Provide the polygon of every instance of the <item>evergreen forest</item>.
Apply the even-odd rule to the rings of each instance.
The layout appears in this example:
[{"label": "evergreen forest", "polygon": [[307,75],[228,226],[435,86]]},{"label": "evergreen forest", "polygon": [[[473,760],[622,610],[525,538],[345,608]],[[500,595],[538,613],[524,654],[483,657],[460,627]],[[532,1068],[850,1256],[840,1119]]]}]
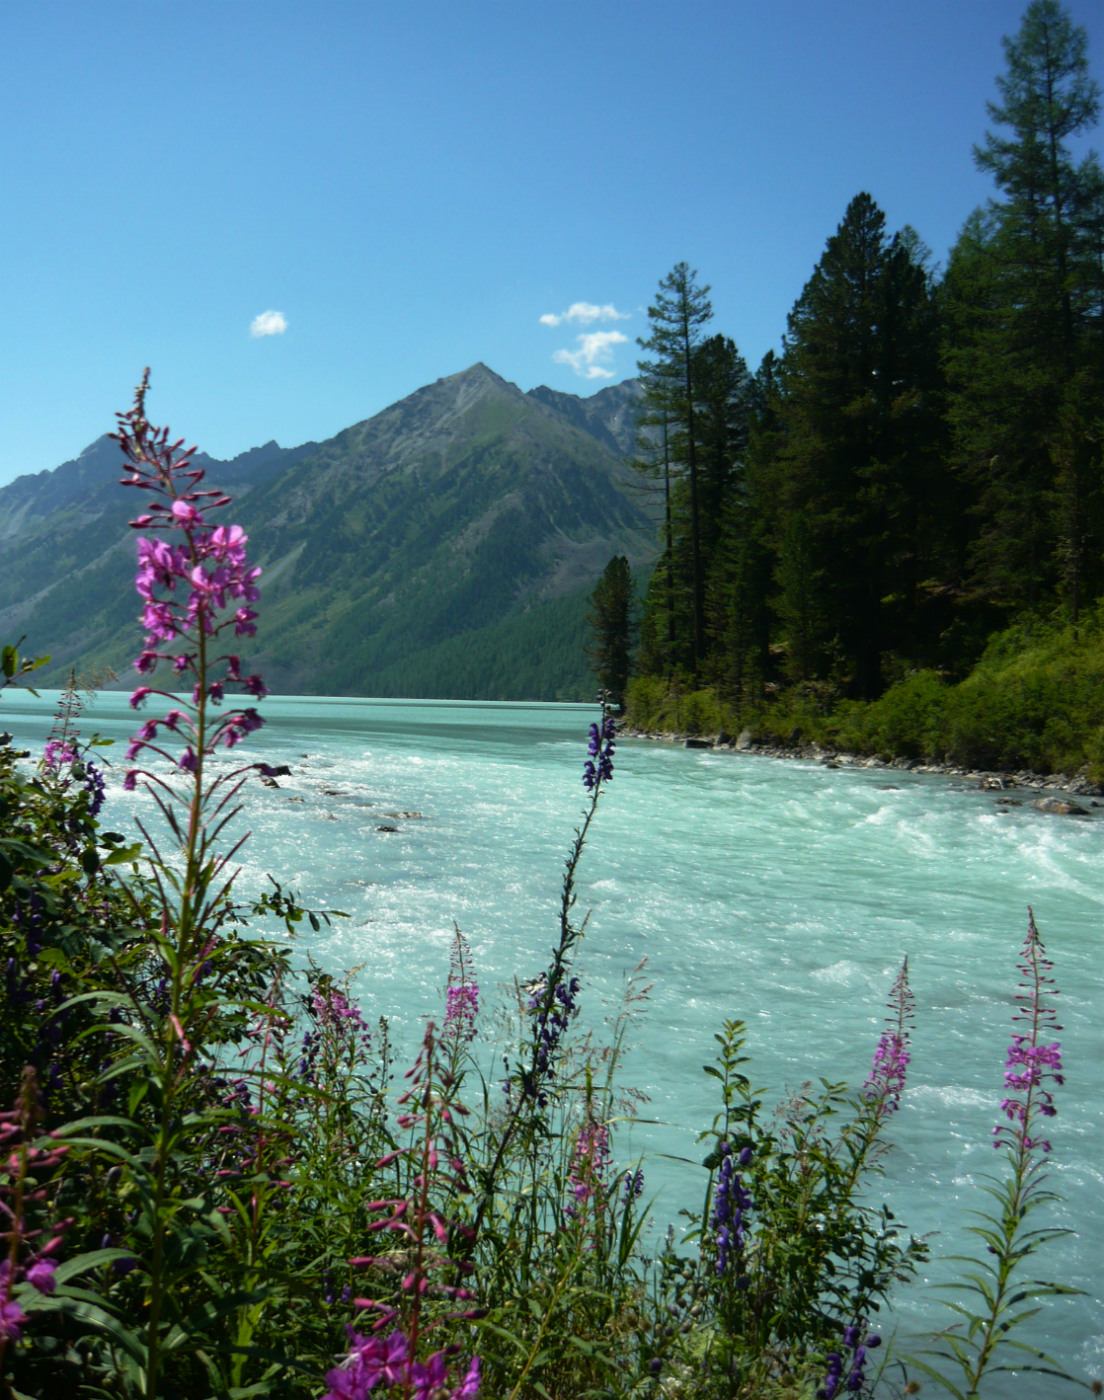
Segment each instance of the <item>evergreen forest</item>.
[{"label": "evergreen forest", "polygon": [[1102,769],[1104,736],[1094,704],[1104,669],[1104,179],[1097,153],[1073,154],[1099,116],[1100,90],[1090,72],[1086,37],[1055,0],[1032,0],[1018,33],[1004,41],[1006,63],[974,160],[993,179],[993,198],[967,218],[943,268],[911,226],[893,232],[871,194],[852,198],[788,318],[783,344],[752,372],[732,338],[714,329],[709,287],[683,262],[659,283],[642,348],[643,407],[636,459],[641,488],[662,505],[660,554],[646,592],[626,713],[637,725],[701,731],[747,725],[761,737],[821,739],[861,749],[987,765]]}]

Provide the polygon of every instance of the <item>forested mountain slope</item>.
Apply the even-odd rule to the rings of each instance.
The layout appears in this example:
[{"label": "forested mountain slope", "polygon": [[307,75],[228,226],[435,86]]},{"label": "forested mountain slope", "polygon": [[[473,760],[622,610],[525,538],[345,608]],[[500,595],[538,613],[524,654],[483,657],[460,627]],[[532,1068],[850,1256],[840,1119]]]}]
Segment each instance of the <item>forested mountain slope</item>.
[{"label": "forested mountain slope", "polygon": [[[263,671],[272,689],[285,692],[548,698],[581,698],[590,688],[582,645],[585,598],[613,552],[645,561],[653,550],[654,528],[638,496],[628,489],[617,443],[631,414],[632,385],[612,387],[585,401],[543,389],[526,394],[479,364],[424,388],[324,443],[286,450],[272,443],[228,462],[205,461],[211,482],[235,494],[233,517],[251,534],[251,554],[263,565],[261,620],[250,663]],[[0,492],[0,534],[7,559],[0,587],[0,630],[53,657],[42,683],[58,682],[71,666],[127,668],[140,640],[133,582],[134,536],[125,523],[135,504],[120,486],[116,444],[105,437],[58,470],[20,479]],[[479,688],[479,658],[493,694]]]}]

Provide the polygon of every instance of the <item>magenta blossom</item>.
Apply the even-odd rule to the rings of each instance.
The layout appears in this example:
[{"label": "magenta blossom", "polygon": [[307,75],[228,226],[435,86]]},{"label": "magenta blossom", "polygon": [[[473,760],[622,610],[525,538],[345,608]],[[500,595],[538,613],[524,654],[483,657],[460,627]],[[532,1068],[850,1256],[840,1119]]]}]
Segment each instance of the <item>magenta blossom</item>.
[{"label": "magenta blossom", "polygon": [[27,1318],[17,1302],[12,1299],[0,1299],[0,1336],[12,1340],[18,1340],[21,1335],[21,1329]]},{"label": "magenta blossom", "polygon": [[1037,1118],[1053,1118],[1056,1113],[1050,1086],[1064,1083],[1060,1046],[1057,1040],[1042,1044],[1044,1035],[1062,1029],[1057,1023],[1055,1010],[1043,1000],[1045,994],[1056,995],[1051,975],[1052,963],[1048,960],[1030,908],[1029,926],[1019,965],[1023,978],[1018,996],[1018,1009],[1014,1019],[1028,1024],[1026,1033],[1014,1033],[1007,1054],[1004,1077],[1005,1089],[1012,1091],[999,1105],[1008,1121],[993,1128],[995,1146],[1007,1145],[1024,1158],[1035,1150],[1045,1154],[1051,1150],[1050,1140],[1036,1135]]},{"label": "magenta blossom", "polygon": [[[129,413],[120,415],[117,437],[129,470],[123,482],[147,493],[147,508],[130,524],[167,533],[138,539],[136,589],[142,601],[141,618],[146,631],[145,645],[134,666],[142,676],[151,675],[164,660],[178,677],[191,673],[195,681],[190,709],[171,709],[164,719],[147,719],[127,750],[127,762],[135,761],[143,749],[155,743],[160,725],[184,739],[185,747],[176,764],[186,772],[199,773],[203,758],[221,745],[232,747],[263,724],[255,709],[231,709],[214,723],[207,722],[205,706],[223,701],[227,683],[240,684],[249,695],[260,699],[267,691],[259,675],[243,680],[238,655],[214,655],[212,643],[229,628],[239,635],[254,635],[260,568],[249,565],[246,556],[247,535],[240,525],[209,524],[208,517],[231,500],[220,493],[198,488],[205,472],[193,464],[194,449],[183,450],[183,442],[169,444],[167,429],[153,429],[144,418],[148,371]],[[136,688],[129,701],[136,710],[153,694],[165,694],[144,683]],[[126,778],[126,787],[133,791],[136,772]]]},{"label": "magenta blossom", "polygon": [[56,1288],[56,1264],[53,1260],[46,1258],[39,1258],[26,1269],[25,1274],[26,1280],[40,1293],[46,1296],[52,1295]]}]

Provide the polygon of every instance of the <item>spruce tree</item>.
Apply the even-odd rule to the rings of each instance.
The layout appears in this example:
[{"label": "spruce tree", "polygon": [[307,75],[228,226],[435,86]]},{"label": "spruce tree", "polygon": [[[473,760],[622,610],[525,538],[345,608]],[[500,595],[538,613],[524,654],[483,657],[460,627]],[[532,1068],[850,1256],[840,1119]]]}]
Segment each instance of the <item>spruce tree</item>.
[{"label": "spruce tree", "polygon": [[[884,688],[883,655],[905,643],[916,620],[919,581],[928,571],[933,515],[940,493],[938,327],[929,282],[914,234],[886,237],[884,215],[867,193],[854,197],[791,314],[779,378],[776,549],[797,545],[789,527],[795,516],[802,517],[800,553],[815,576],[818,598],[814,614],[802,603],[782,603],[780,615],[793,671],[822,670],[834,652],[837,676],[852,697],[872,698]],[[793,597],[792,579],[782,590]]]},{"label": "spruce tree", "polygon": [[613,556],[591,595],[587,621],[591,631],[591,640],[588,651],[600,689],[607,691],[615,705],[622,708],[630,671],[632,644],[632,581],[629,563],[625,556]]},{"label": "spruce tree", "polygon": [[1000,197],[970,217],[951,255],[944,293],[948,332],[945,361],[951,386],[950,412],[958,471],[973,493],[978,525],[972,556],[973,585],[980,599],[1006,612],[1046,605],[1056,585],[1074,616],[1086,592],[1100,589],[1099,564],[1084,568],[1104,550],[1104,528],[1099,491],[1086,490],[1086,446],[1104,389],[1101,247],[1102,177],[1095,154],[1075,164],[1067,141],[1096,123],[1100,91],[1089,74],[1086,37],[1056,0],[1032,0],[1017,35],[1003,41],[1008,70],[996,80],[1000,101],[987,107],[998,134],[989,132],[974,154],[979,168],[993,175]]},{"label": "spruce tree", "polygon": [[639,340],[640,347],[653,357],[637,363],[644,382],[645,403],[649,414],[662,416],[667,426],[669,455],[683,467],[688,489],[688,525],[691,632],[691,667],[695,681],[699,676],[705,649],[705,568],[702,549],[695,364],[696,353],[702,341],[702,329],[713,316],[707,288],[698,286],[696,272],[680,261],[661,282],[653,304],[649,307],[650,335]]}]

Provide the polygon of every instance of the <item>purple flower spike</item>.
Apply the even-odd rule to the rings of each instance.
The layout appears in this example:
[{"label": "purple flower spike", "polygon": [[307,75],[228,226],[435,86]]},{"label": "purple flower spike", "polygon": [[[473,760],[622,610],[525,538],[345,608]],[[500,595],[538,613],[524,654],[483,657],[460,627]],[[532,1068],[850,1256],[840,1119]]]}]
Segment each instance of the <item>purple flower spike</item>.
[{"label": "purple flower spike", "polygon": [[583,781],[587,791],[594,791],[602,782],[609,781],[613,774],[613,758],[616,736],[616,724],[612,717],[606,714],[603,702],[603,713],[600,721],[589,725],[588,758],[584,765]]}]

